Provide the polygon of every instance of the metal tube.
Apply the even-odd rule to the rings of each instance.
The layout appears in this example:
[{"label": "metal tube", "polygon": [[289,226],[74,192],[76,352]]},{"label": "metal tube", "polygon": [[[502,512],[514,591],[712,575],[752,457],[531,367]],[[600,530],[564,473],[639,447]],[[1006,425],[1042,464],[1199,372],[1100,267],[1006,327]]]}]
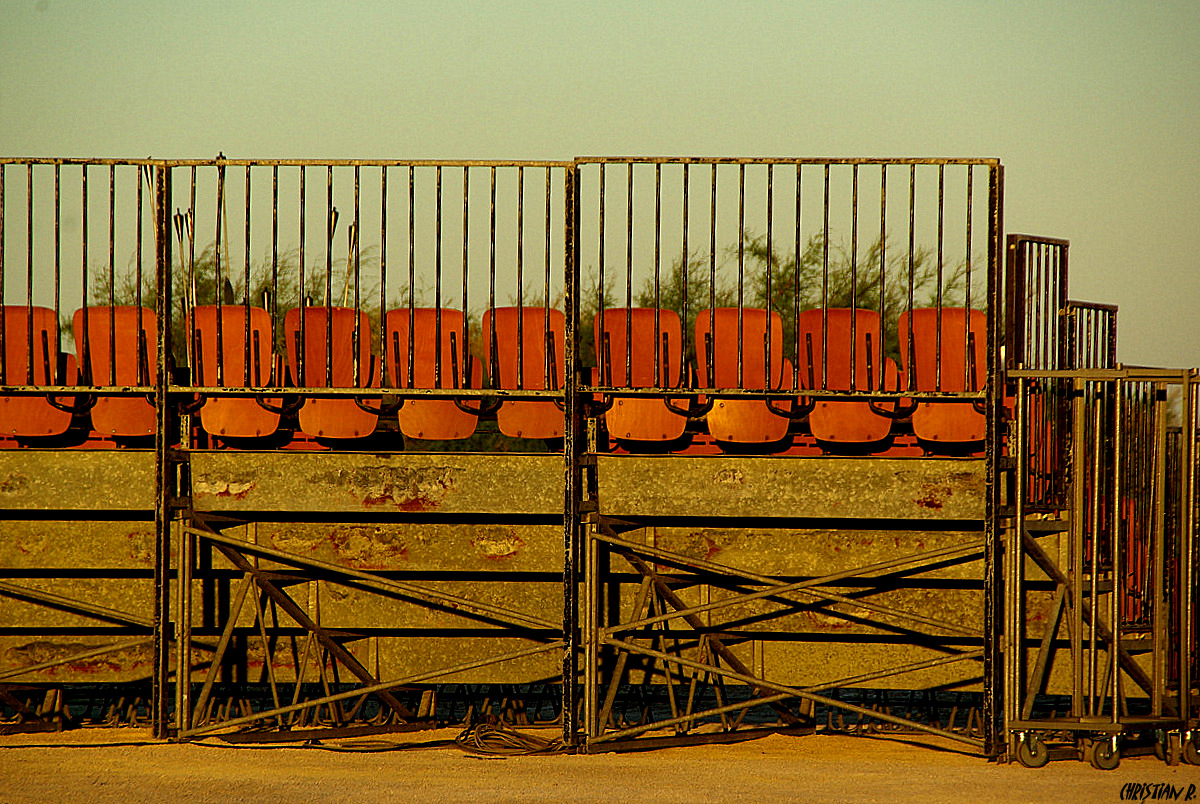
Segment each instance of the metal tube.
[{"label": "metal tube", "polygon": [[[737,254],[738,268],[737,291],[737,327],[738,389],[745,388],[744,375],[744,354],[745,350],[744,337],[744,267],[745,223],[745,163],[739,163],[738,226],[738,237]],[[714,334],[714,345],[716,339]]]},{"label": "metal tube", "polygon": [[[443,263],[442,232],[442,168],[439,164],[435,169],[435,294],[434,298],[435,320],[434,355],[434,388],[442,388],[442,284]],[[414,329],[412,321],[410,319],[410,332]],[[410,355],[410,364],[414,356]]]},{"label": "metal tube", "polygon": [[244,185],[245,202],[244,219],[244,260],[243,295],[242,305],[243,309],[244,365],[244,387],[250,387],[252,383],[259,384],[261,377],[256,380],[251,373],[252,358],[257,363],[257,354],[252,355],[251,298],[251,202],[252,195],[251,180],[251,169],[248,164],[245,168]]},{"label": "metal tube", "polygon": [[[850,292],[850,339],[849,343],[850,361],[850,391],[857,391],[857,336],[858,280],[857,276],[858,238],[858,227],[859,167],[856,163],[852,168],[851,225],[851,243],[850,266],[851,285]],[[823,352],[827,352],[828,330],[823,333]]]},{"label": "metal tube", "polygon": [[336,208],[333,204],[334,186],[334,173],[332,164],[326,167],[326,194],[327,234],[325,255],[326,259],[324,308],[325,328],[324,348],[325,354],[325,378],[324,387],[332,387],[333,345],[332,252],[338,216]]},{"label": "metal tube", "polygon": [[1120,642],[1122,634],[1120,608],[1123,536],[1120,512],[1123,501],[1124,486],[1122,469],[1126,451],[1124,413],[1125,381],[1119,378],[1115,382],[1115,400],[1116,410],[1114,439],[1112,443],[1113,489],[1114,508],[1112,525],[1110,551],[1110,566],[1111,590],[1109,594],[1108,613],[1111,625],[1111,637],[1108,672],[1112,685],[1110,720],[1114,725],[1120,721],[1121,684],[1120,679]]},{"label": "metal tube", "polygon": [[772,292],[772,265],[774,253],[772,236],[774,163],[767,168],[766,203],[766,243],[767,257],[765,275],[766,297],[764,306],[767,310],[767,323],[765,339],[766,347],[765,388],[770,390],[782,383],[782,376],[777,382],[771,370],[773,352],[772,345],[772,329],[771,324],[774,308]]},{"label": "metal tube", "polygon": [[824,169],[824,191],[822,241],[822,297],[821,305],[822,315],[822,364],[820,389],[828,389],[828,361],[823,358],[828,337],[829,277],[830,192],[830,164],[825,164]]},{"label": "metal tube", "polygon": [[[660,316],[661,299],[660,292],[661,257],[661,234],[662,218],[661,213],[662,197],[661,164],[655,163],[654,249],[654,260],[653,289],[654,301],[653,324],[653,368],[656,387],[663,387],[663,368],[661,364],[661,352],[659,345],[661,339]],[[633,385],[631,369],[632,338],[627,335],[626,346],[626,359],[627,363],[626,384]],[[627,326],[631,326],[631,316],[627,315]]]},{"label": "metal tube", "polygon": [[799,329],[800,307],[800,283],[802,252],[802,169],[801,164],[796,164],[796,193],[793,283],[793,338],[794,342],[793,383],[792,387],[796,389],[800,388],[800,342]]},{"label": "metal tube", "polygon": [[414,349],[415,351],[414,310],[416,290],[415,269],[415,181],[414,168],[410,166],[408,172],[409,225],[408,230],[408,299],[407,304],[409,316],[407,351],[407,379],[406,388],[412,388],[415,383],[414,376],[415,368]]}]

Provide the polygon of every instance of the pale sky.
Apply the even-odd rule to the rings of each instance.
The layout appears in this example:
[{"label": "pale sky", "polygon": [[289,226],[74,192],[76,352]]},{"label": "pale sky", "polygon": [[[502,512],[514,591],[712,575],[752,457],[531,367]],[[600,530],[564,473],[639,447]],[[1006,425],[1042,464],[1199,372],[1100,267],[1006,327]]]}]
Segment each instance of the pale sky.
[{"label": "pale sky", "polygon": [[1119,303],[1120,360],[1137,364],[1200,367],[1200,2],[797,2],[300,2],[221,2],[0,0],[0,156],[153,157],[458,158],[566,159],[583,155],[774,156],[997,156],[1006,167],[1005,231],[1064,237],[1071,241],[1072,298]]}]

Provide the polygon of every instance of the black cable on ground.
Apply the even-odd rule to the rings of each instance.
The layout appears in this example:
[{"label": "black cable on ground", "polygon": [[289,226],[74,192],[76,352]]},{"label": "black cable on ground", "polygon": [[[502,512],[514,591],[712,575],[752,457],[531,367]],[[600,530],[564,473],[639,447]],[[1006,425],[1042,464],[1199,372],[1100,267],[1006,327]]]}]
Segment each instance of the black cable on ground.
[{"label": "black cable on ground", "polygon": [[537,736],[517,731],[503,722],[491,723],[481,722],[468,727],[455,738],[455,743],[465,751],[475,754],[497,756],[511,756],[558,753],[566,750],[561,738],[548,740]]}]

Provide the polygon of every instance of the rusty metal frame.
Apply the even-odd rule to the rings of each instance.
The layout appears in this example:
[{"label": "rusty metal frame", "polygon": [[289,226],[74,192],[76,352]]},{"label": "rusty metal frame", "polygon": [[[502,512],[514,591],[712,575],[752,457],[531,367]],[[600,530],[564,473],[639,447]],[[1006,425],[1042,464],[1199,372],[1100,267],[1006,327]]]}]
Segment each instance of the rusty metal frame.
[{"label": "rusty metal frame", "polygon": [[[308,515],[298,510],[236,512],[215,514],[207,513],[196,495],[185,497],[184,523],[179,533],[176,621],[184,636],[177,645],[188,644],[197,613],[192,586],[212,574],[204,555],[219,556],[232,565],[240,578],[236,606],[223,614],[217,629],[220,638],[212,660],[203,671],[201,681],[184,672],[174,674],[176,704],[173,729],[180,738],[189,738],[231,727],[243,728],[256,724],[292,729],[298,717],[329,707],[337,713],[341,701],[356,699],[353,710],[358,712],[367,696],[375,696],[392,714],[392,728],[419,727],[427,723],[392,694],[398,688],[441,680],[460,672],[494,666],[549,652],[561,652],[568,667],[573,655],[565,649],[563,621],[534,616],[466,597],[445,593],[432,586],[359,571],[223,536],[219,531],[233,523],[269,521],[282,515],[288,521],[304,521]],[[474,262],[478,258],[476,234],[468,225],[477,224],[478,188],[470,177],[482,177],[490,196],[490,209],[483,207],[487,254],[484,277],[488,279],[487,308],[499,306],[496,290],[497,260],[497,172],[506,171],[516,177],[517,307],[533,306],[522,287],[522,256],[527,244],[522,233],[524,200],[532,185],[525,176],[540,171],[545,173],[545,227],[543,300],[535,304],[552,307],[551,289],[561,284],[564,307],[571,307],[574,290],[572,223],[572,164],[560,162],[393,160],[222,160],[210,161],[171,161],[165,169],[191,178],[186,194],[190,215],[184,215],[184,231],[195,215],[197,172],[215,170],[221,178],[227,173],[244,178],[247,209],[243,219],[246,247],[242,281],[249,287],[249,252],[252,240],[250,199],[252,173],[262,179],[269,171],[272,188],[271,214],[272,290],[276,289],[281,207],[279,183],[281,168],[299,172],[300,255],[300,284],[302,296],[305,279],[305,174],[324,174],[324,211],[331,223],[325,257],[325,305],[331,304],[332,229],[337,217],[334,199],[335,169],[343,181],[353,176],[352,243],[347,265],[347,287],[353,286],[353,303],[356,319],[367,302],[367,294],[360,291],[359,239],[370,210],[364,210],[360,219],[360,176],[375,175],[375,195],[371,197],[381,218],[379,234],[379,304],[381,312],[388,304],[388,279],[406,271],[410,290],[406,305],[412,311],[418,274],[433,283],[439,328],[451,269],[443,269],[443,239],[454,237],[443,224],[443,176],[456,170],[462,176],[462,297],[459,304],[467,309],[468,291],[468,253]],[[342,641],[354,638],[353,629],[330,629],[298,607],[286,588],[303,580],[317,578],[334,585],[428,609],[457,613],[458,617],[484,623],[495,638],[513,637],[543,643],[468,662],[456,662],[453,655],[445,656],[446,666],[401,674],[402,678],[385,678],[366,668],[339,645]],[[410,399],[496,400],[551,400],[566,412],[563,456],[567,503],[562,514],[566,574],[562,575],[566,612],[571,611],[572,587],[569,581],[576,515],[569,501],[575,496],[571,483],[576,435],[571,414],[576,405],[572,382],[542,382],[546,390],[525,387],[521,367],[524,346],[518,333],[518,387],[506,388],[449,387],[422,388],[413,386],[412,374],[414,341],[410,330],[407,379],[391,374],[391,381],[378,382],[379,388],[308,388],[282,387],[282,379],[250,385],[247,378],[234,377],[213,388],[195,382],[171,385],[165,392],[177,411],[186,413],[188,400],[197,393],[208,398],[287,395],[301,400],[317,398],[343,399],[382,395],[400,402]],[[239,717],[208,720],[211,693],[229,643],[237,633],[258,638],[267,646],[273,633],[289,632],[276,621],[283,615],[306,635],[305,657],[309,656],[309,645],[321,645],[317,661],[321,693],[302,698],[301,686],[310,680],[306,677],[307,665],[296,668],[297,675],[289,697],[280,695],[286,682],[274,678],[269,649],[264,668],[274,704],[259,712],[245,713]],[[399,176],[408,196],[407,236],[395,238],[408,243],[407,267],[402,259],[388,263],[388,175]],[[436,181],[436,204],[416,218],[414,197],[416,181]],[[431,263],[418,272],[414,247],[421,227],[433,227],[434,241],[422,242],[434,249]],[[237,621],[250,588],[255,590],[254,618],[249,630]],[[571,728],[573,685],[562,685],[564,732]],[[551,243],[562,236],[564,270],[551,269]],[[339,678],[342,669],[352,675],[356,689],[337,693],[329,684]],[[453,635],[455,631],[430,627],[395,637],[399,639],[422,639],[422,635]],[[563,374],[573,378],[575,349],[566,347]],[[572,344],[576,338],[573,318],[565,319],[565,344]],[[551,215],[551,196],[561,198],[562,225]],[[185,469],[201,445],[194,445],[181,451]],[[355,385],[367,385],[357,380],[366,374],[355,349]],[[181,649],[175,665],[188,668],[193,664]],[[390,354],[381,326],[378,347],[382,354]],[[467,363],[467,332],[460,339],[463,365]],[[287,569],[267,571],[258,569],[261,560]],[[547,365],[529,370],[552,372],[552,354],[547,350]],[[447,375],[451,367],[442,365],[439,351],[435,373]],[[462,514],[464,523],[477,522],[482,514]],[[326,335],[326,366],[330,366],[331,339]],[[388,636],[388,629],[367,629],[373,636]],[[363,513],[347,510],[341,515],[351,521]],[[272,293],[271,305],[280,304],[279,293]],[[402,515],[396,522],[420,521],[419,514],[415,521]],[[186,250],[194,250],[194,241],[182,244]],[[248,305],[250,300],[244,294],[241,304]],[[297,369],[303,374],[303,355]],[[388,522],[393,519],[386,517],[373,521]],[[268,624],[266,606],[272,611]],[[224,218],[218,213],[218,227]]]},{"label": "rusty metal frame", "polygon": [[[1191,372],[1143,369],[1085,368],[1047,371],[1013,370],[1016,389],[1012,444],[1016,465],[1013,519],[1007,534],[1005,613],[1005,729],[1008,755],[1030,765],[1046,761],[1045,743],[1068,734],[1066,752],[1086,756],[1100,767],[1118,757],[1120,736],[1155,730],[1165,759],[1176,764],[1195,722],[1190,662],[1195,634],[1188,628],[1171,627],[1194,610],[1195,585],[1190,580],[1196,541],[1194,528],[1186,515],[1169,524],[1165,511],[1173,498],[1183,511],[1194,511],[1194,491],[1187,470],[1168,475],[1168,460],[1187,467],[1192,451],[1170,458],[1167,451],[1187,441],[1167,439],[1167,389],[1179,388],[1185,400],[1193,393]],[[1069,478],[1068,501],[1053,520],[1034,513],[1023,487],[1029,457],[1028,430],[1041,426],[1029,403],[1034,387],[1049,382],[1065,385],[1071,395],[1069,464],[1060,468]],[[1056,668],[1069,677],[1070,713],[1052,719],[1035,715],[1034,703]],[[1043,610],[1047,591],[1027,577],[1027,564],[1036,567],[1049,581],[1054,594],[1040,636],[1033,633],[1034,609]],[[1057,558],[1039,541],[1051,535],[1066,541]],[[1145,714],[1130,712],[1129,697],[1144,698],[1149,708]],[[1185,402],[1184,416],[1193,416],[1192,402]]]},{"label": "rusty metal frame", "polygon": [[[588,493],[583,497],[586,550],[583,611],[585,749],[594,750],[663,744],[719,716],[721,733],[706,733],[693,739],[721,740],[724,732],[742,728],[748,708],[772,706],[784,723],[798,724],[814,702],[870,716],[870,711],[818,694],[821,689],[862,684],[933,666],[981,661],[985,712],[978,737],[889,716],[880,719],[964,743],[992,755],[999,740],[993,673],[1003,662],[990,637],[999,618],[998,552],[990,517],[999,510],[996,480],[1000,461],[997,382],[1004,368],[994,356],[999,340],[1002,168],[992,160],[856,160],[589,158],[578,160],[591,176],[586,191],[599,197],[577,203],[599,216],[598,236],[584,248],[599,254],[598,304],[606,304],[604,270],[615,252],[623,254],[625,298],[614,306],[632,307],[634,227],[646,227],[654,233],[651,279],[646,280],[656,301],[663,291],[663,177],[668,169],[683,172],[683,254],[688,255],[688,177],[710,175],[711,209],[706,212],[709,298],[696,300],[696,306],[712,306],[717,260],[717,171],[736,171],[739,194],[735,203],[739,231],[745,231],[747,169],[765,171],[767,248],[772,244],[772,179],[789,171],[796,177],[795,247],[802,246],[801,219],[824,217],[818,228],[826,243],[824,275],[829,275],[830,171],[845,169],[855,182],[851,202],[852,255],[857,254],[860,173],[880,172],[880,241],[887,235],[887,170],[909,170],[908,195],[913,198],[917,168],[933,169],[938,180],[937,225],[938,295],[940,309],[945,217],[945,171],[948,165],[975,165],[987,174],[987,214],[976,219],[988,232],[975,241],[987,250],[987,285],[974,302],[988,311],[987,387],[971,396],[988,412],[986,518],[982,509],[977,525],[984,538],[962,545],[817,578],[798,580],[759,574],[631,541],[617,533],[644,525],[635,517],[606,515],[603,485],[598,483],[594,466],[585,461]],[[760,636],[735,624],[706,625],[699,616],[717,616],[749,601],[769,600],[785,606],[778,616],[811,605],[835,616],[838,602],[862,603],[872,626],[899,621],[935,631],[941,623],[936,617],[837,593],[837,580],[867,575],[885,567],[907,565],[915,571],[952,556],[971,556],[985,568],[978,578],[981,605],[978,630],[951,628],[949,632],[978,642],[978,649],[954,649],[943,658],[885,667],[807,687],[776,683],[749,670],[721,641],[754,639]],[[685,669],[693,674],[679,705],[670,691],[672,714],[629,728],[614,728],[607,722],[628,660],[635,655],[653,660],[657,681],[673,691]],[[745,702],[724,704],[701,711],[693,707],[696,683],[705,678],[741,683],[758,692]],[[855,389],[848,393],[829,390],[821,380],[810,394],[815,399],[876,398],[936,399],[940,395]],[[731,388],[689,387],[684,392],[733,398],[785,400],[797,392],[744,387]],[[633,397],[680,395],[678,387],[616,388],[595,380],[579,390],[597,397],[617,393]],[[810,174],[825,182],[824,202],[816,212],[802,210],[799,178]],[[671,590],[712,583],[724,591],[721,600],[688,605]],[[653,191],[653,218],[649,218],[650,201],[641,200],[646,214],[637,219],[634,196],[635,170]],[[611,171],[622,198],[614,205],[616,225],[605,219],[605,177]],[[751,306],[743,294],[746,258],[740,241],[736,253],[738,310]],[[617,619],[609,599],[634,595],[633,612]],[[722,517],[720,506],[706,499],[693,518]],[[915,249],[910,199],[908,260],[911,266]],[[608,569],[610,556],[620,556],[631,572]],[[879,283],[886,282],[882,264],[865,267]],[[648,737],[647,732],[673,727],[674,738]],[[968,200],[966,242],[970,253],[972,219]],[[799,711],[789,710],[783,702],[801,700]],[[594,435],[589,449],[605,451]],[[606,257],[606,233],[615,233]],[[700,660],[684,655],[700,648]],[[974,172],[967,172],[968,198]],[[906,309],[914,308],[911,288]],[[782,528],[789,512],[780,511]],[[655,524],[671,524],[660,515]],[[627,336],[626,374],[630,358]],[[651,639],[651,648],[636,642]],[[746,348],[739,335],[738,352]],[[589,434],[599,429],[589,421]]]}]

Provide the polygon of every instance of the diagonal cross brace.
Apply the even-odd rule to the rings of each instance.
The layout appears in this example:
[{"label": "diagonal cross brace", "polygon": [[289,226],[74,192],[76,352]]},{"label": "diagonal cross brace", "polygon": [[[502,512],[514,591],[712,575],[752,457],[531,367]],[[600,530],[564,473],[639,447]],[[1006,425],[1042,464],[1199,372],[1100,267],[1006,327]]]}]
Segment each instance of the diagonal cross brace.
[{"label": "diagonal cross brace", "polygon": [[[1021,531],[1024,550],[1052,580],[1069,591],[1073,588],[1070,579],[1046,553],[1031,535],[1022,526]],[[1149,695],[1154,696],[1154,685],[1152,680],[1133,659],[1129,652],[1118,644],[1112,645],[1117,651],[1121,667],[1139,687]],[[1103,641],[1113,644],[1113,631],[1096,615],[1095,620],[1097,636]],[[1089,604],[1085,601],[1081,610],[1084,623],[1090,623],[1094,615]]]},{"label": "diagonal cross brace", "polygon": [[[626,554],[625,558],[640,574],[652,580],[660,596],[675,608],[689,626],[698,631],[704,631],[706,626],[696,615],[681,613],[687,610],[688,606],[645,561],[636,555]],[[735,672],[751,678],[758,679],[750,670],[723,642],[718,636],[708,634],[709,643],[713,651],[729,665]],[[803,720],[797,717],[786,707],[778,703],[770,704],[787,723],[795,725],[803,723]],[[762,695],[773,690],[758,686],[750,682],[758,694]]]},{"label": "diagonal cross brace", "polygon": [[[281,590],[259,570],[252,565],[234,548],[215,541],[214,546],[237,568],[253,578],[256,584],[292,619],[315,636],[319,642],[359,680],[368,685],[376,685],[380,682],[348,651],[299,607],[291,597]],[[378,698],[405,720],[415,720],[415,715],[388,691],[378,691]]]}]

